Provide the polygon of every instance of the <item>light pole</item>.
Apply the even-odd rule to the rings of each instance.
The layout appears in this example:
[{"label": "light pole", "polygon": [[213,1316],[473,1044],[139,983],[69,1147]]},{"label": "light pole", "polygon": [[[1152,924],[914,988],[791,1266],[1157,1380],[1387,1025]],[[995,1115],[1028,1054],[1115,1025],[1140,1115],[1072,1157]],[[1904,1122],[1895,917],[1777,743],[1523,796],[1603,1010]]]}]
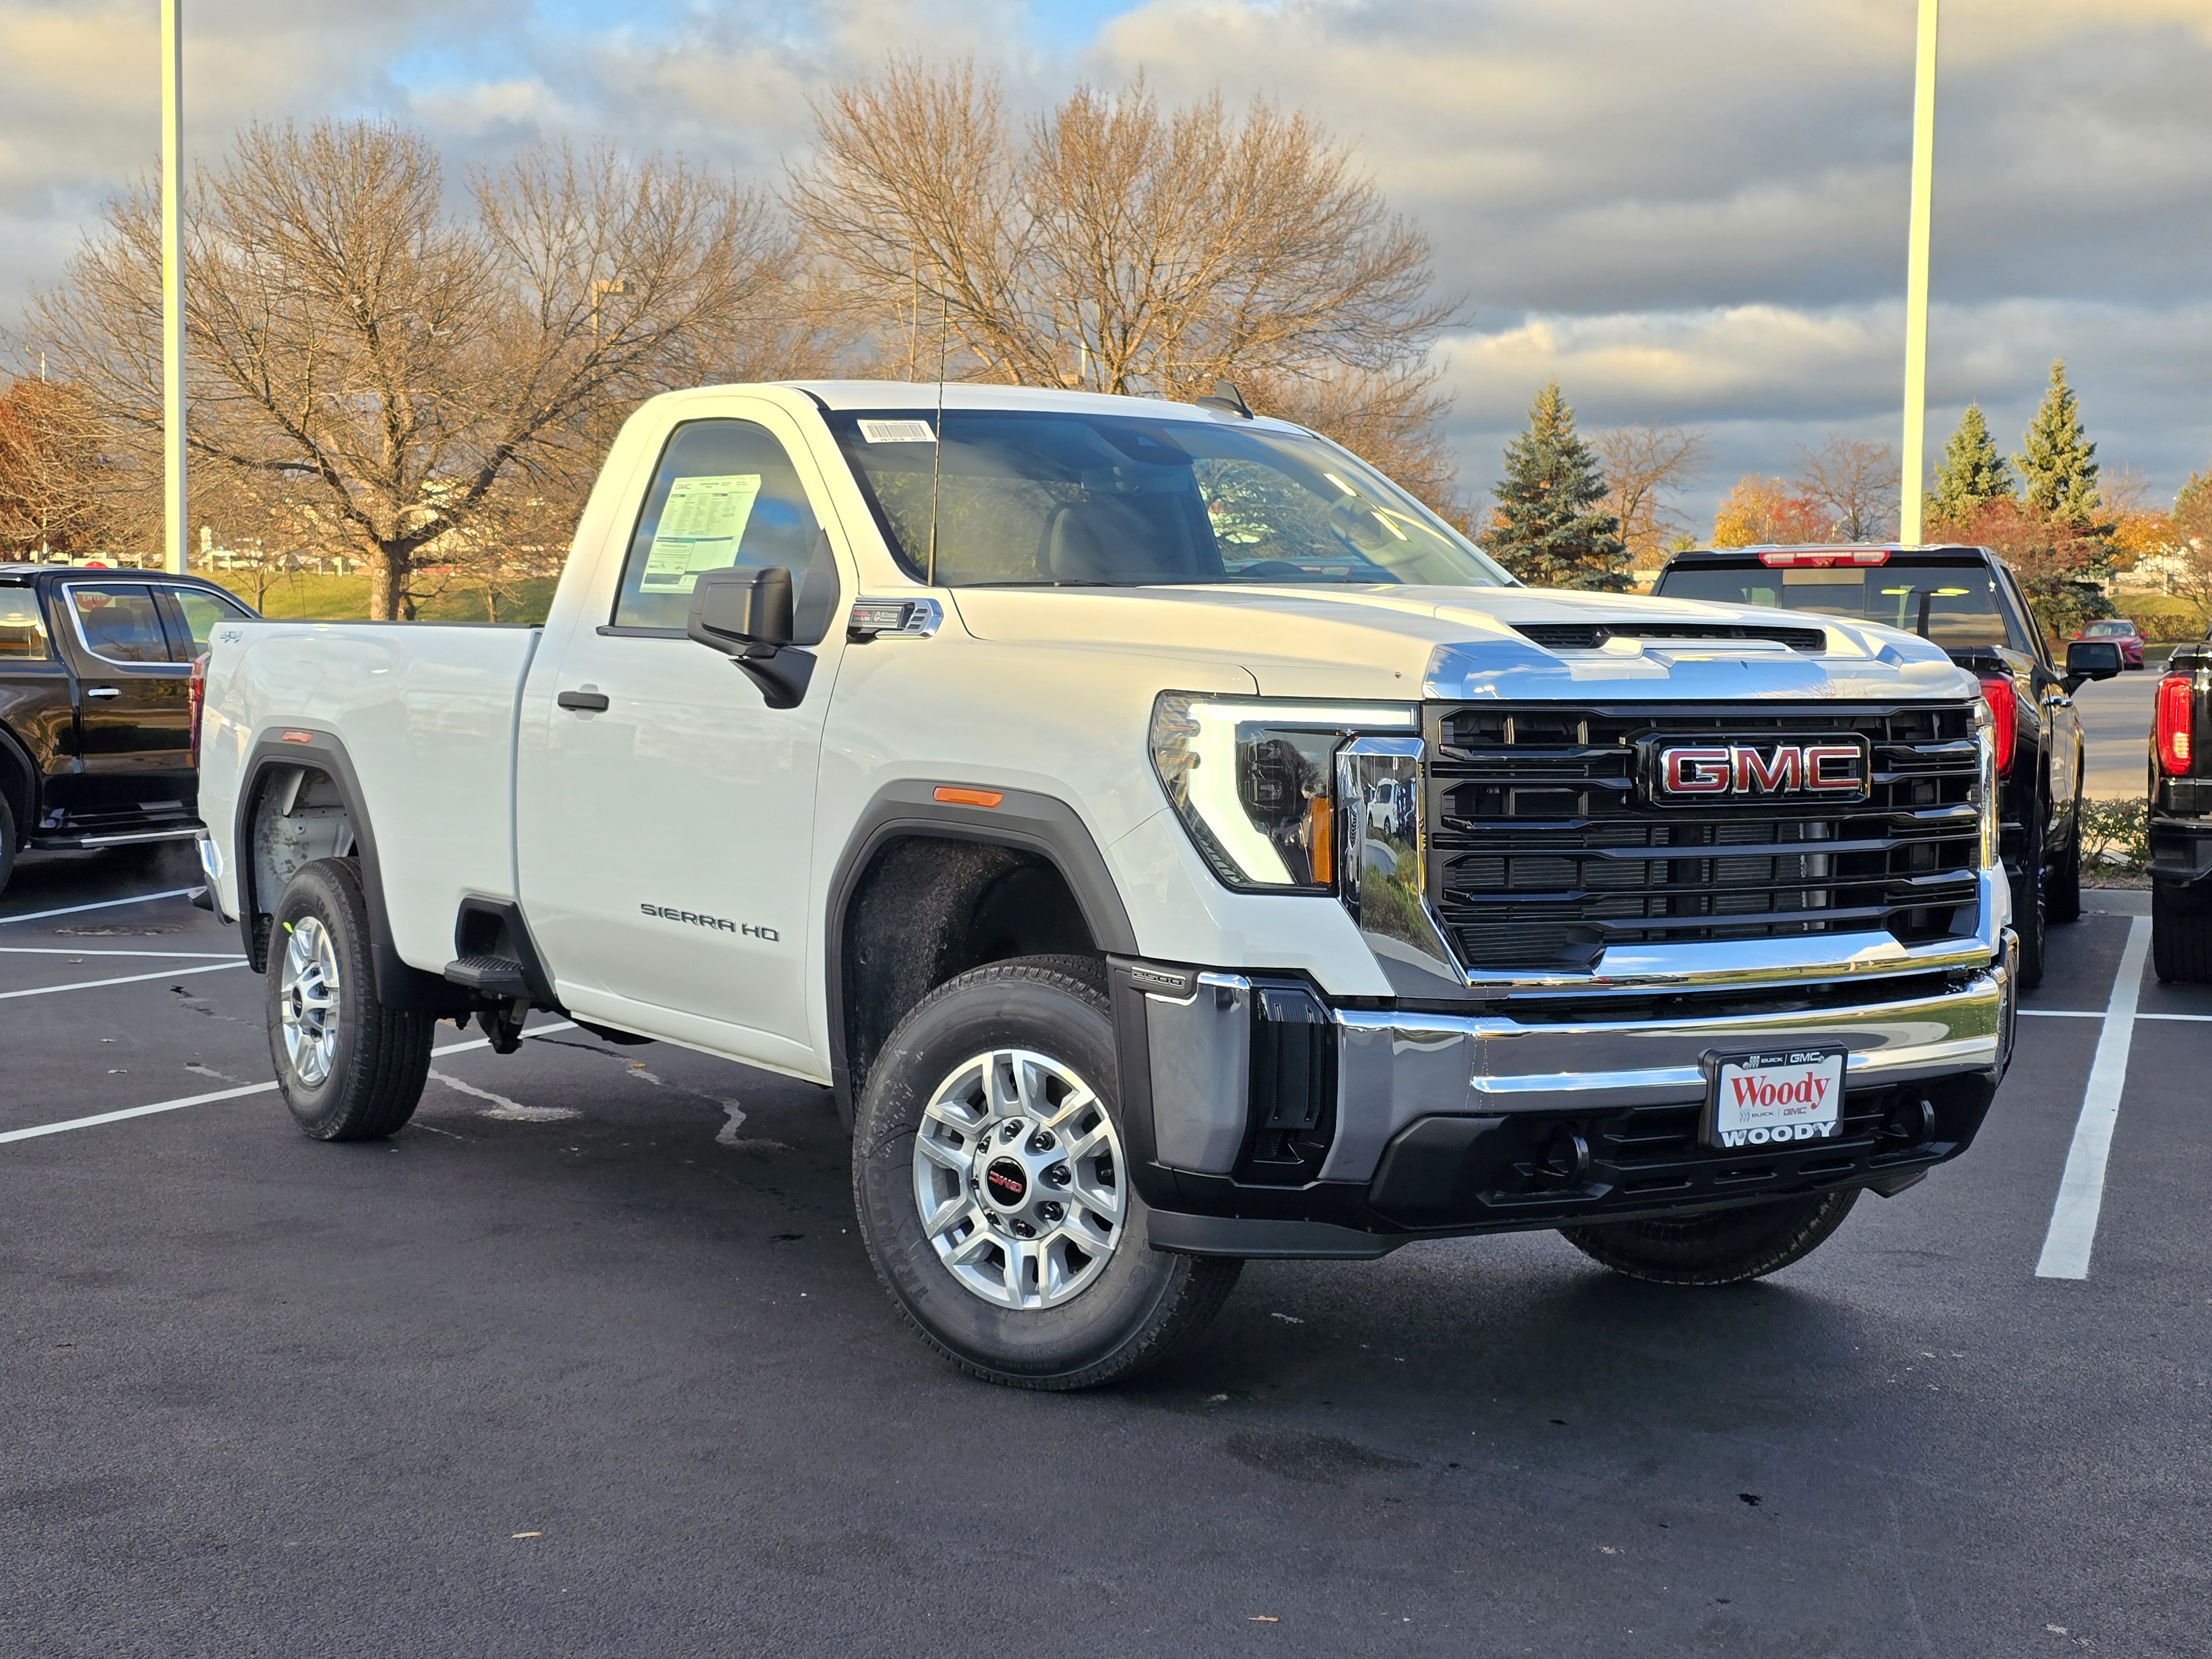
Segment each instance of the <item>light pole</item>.
[{"label": "light pole", "polygon": [[170,572],[181,574],[186,568],[188,518],[186,478],[183,283],[183,204],[182,0],[161,0],[161,25],[162,66],[161,132],[161,266],[163,371],[163,483],[165,563]]},{"label": "light pole", "polygon": [[1901,466],[1900,542],[1917,544],[1923,539],[1923,500],[1924,489],[1927,325],[1938,0],[1919,0],[1913,126],[1913,144],[1905,325],[1905,357]]}]

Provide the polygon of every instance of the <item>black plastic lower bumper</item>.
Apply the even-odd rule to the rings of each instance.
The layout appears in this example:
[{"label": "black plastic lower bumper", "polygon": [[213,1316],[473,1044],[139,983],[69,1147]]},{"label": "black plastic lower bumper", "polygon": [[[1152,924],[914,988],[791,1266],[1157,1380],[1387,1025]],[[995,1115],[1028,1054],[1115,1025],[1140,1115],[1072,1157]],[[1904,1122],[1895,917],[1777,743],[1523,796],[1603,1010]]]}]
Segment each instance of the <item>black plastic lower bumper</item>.
[{"label": "black plastic lower bumper", "polygon": [[1180,1207],[1152,1211],[1152,1247],[1179,1253],[1240,1257],[1375,1257],[1419,1238],[1546,1229],[1697,1213],[1855,1186],[1895,1194],[1968,1148],[1986,1115],[1997,1081],[1993,1074],[1966,1074],[1929,1083],[1855,1092],[1846,1099],[1842,1133],[1835,1139],[1778,1148],[1711,1149],[1698,1139],[1698,1106],[1643,1107],[1602,1115],[1433,1116],[1415,1121],[1393,1139],[1372,1181],[1263,1188],[1221,1177],[1169,1171]]}]

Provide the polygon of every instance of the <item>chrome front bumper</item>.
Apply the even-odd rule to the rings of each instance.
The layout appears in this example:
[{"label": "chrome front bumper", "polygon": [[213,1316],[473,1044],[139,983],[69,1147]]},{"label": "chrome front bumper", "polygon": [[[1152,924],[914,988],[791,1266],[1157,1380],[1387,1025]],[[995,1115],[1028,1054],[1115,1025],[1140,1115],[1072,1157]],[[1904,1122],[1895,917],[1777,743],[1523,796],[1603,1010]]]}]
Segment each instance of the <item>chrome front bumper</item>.
[{"label": "chrome front bumper", "polygon": [[[1676,1018],[1523,1018],[1489,1012],[1466,1015],[1325,1008],[1336,1030],[1335,1134],[1319,1175],[1322,1181],[1368,1182],[1391,1139],[1420,1117],[1608,1112],[1702,1100],[1707,1054],[1797,1041],[1840,1041],[1850,1048],[1848,1085],[1854,1090],[1973,1073],[2000,1073],[2009,1056],[2014,999],[2012,936],[2005,933],[1996,960],[1954,971],[1939,990],[1915,974],[1886,997],[1884,980],[1869,977],[1832,1006],[1783,1012],[1725,1012]],[[1231,1173],[1258,1106],[1251,1098],[1249,1057],[1267,982],[1242,974],[1161,969],[1144,997],[1156,1158],[1168,1168],[1218,1176]]]}]

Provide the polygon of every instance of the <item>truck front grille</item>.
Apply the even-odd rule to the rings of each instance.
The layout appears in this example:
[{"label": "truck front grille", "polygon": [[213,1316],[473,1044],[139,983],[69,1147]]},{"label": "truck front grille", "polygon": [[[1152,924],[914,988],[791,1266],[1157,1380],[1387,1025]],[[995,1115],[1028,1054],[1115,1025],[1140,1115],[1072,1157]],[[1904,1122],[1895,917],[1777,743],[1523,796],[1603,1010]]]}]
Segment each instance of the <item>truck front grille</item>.
[{"label": "truck front grille", "polygon": [[[1969,703],[1802,708],[1666,705],[1580,708],[1496,704],[1429,707],[1428,897],[1463,966],[1470,970],[1541,968],[1587,970],[1607,945],[1744,939],[1879,930],[1911,944],[1972,934],[1978,921],[1978,753]],[[1650,805],[1638,792],[1639,739],[1814,740],[1851,732],[1865,737],[1872,752],[1869,799],[1848,805],[1752,799],[1711,807]]]}]

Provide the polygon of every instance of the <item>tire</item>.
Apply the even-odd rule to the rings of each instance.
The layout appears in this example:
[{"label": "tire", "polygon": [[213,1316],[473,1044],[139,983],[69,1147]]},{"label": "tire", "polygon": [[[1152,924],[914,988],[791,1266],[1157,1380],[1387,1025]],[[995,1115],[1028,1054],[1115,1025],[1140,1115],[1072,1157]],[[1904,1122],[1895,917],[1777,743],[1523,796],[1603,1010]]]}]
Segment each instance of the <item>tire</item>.
[{"label": "tire", "polygon": [[3,794],[0,796],[0,892],[4,892],[11,878],[17,849],[17,833],[12,810]]},{"label": "tire", "polygon": [[269,1037],[281,1093],[302,1130],[313,1139],[332,1141],[373,1139],[391,1135],[410,1121],[427,1079],[435,1021],[429,1013],[389,1009],[376,1000],[366,905],[356,868],[350,860],[325,859],[305,865],[287,885],[276,912],[265,986]]},{"label": "tire", "polygon": [[2051,873],[2045,890],[2045,913],[2047,924],[2066,924],[2078,921],[2081,914],[2081,800],[2077,794],[2074,813],[2074,830],[2067,850]]},{"label": "tire", "polygon": [[2013,925],[2019,937],[2019,984],[2022,990],[2037,988],[2044,979],[2048,899],[2043,861],[2044,833],[2040,824],[2031,824],[2021,861],[2021,876],[2012,883]]},{"label": "tire", "polygon": [[1850,1189],[1682,1218],[1619,1223],[1559,1230],[1569,1243],[1606,1267],[1632,1278],[1675,1285],[1716,1286],[1741,1283],[1770,1274],[1802,1258],[1834,1232],[1856,1204],[1861,1189]]},{"label": "tire", "polygon": [[[860,1234],[878,1274],[903,1315],[929,1345],[969,1375],[1003,1385],[1044,1390],[1076,1390],[1122,1380],[1156,1363],[1207,1325],[1235,1285],[1241,1261],[1157,1253],[1146,1244],[1147,1208],[1129,1180],[1118,1096],[1113,1026],[1099,963],[1087,957],[1038,956],[974,969],[937,988],[900,1022],[872,1066],[855,1119],[853,1184]],[[924,1195],[944,1222],[933,1234],[923,1218]]]},{"label": "tire", "polygon": [[2155,976],[2163,983],[2212,984],[2212,903],[2203,898],[2154,883],[2151,897],[2153,931],[2152,951]]}]

